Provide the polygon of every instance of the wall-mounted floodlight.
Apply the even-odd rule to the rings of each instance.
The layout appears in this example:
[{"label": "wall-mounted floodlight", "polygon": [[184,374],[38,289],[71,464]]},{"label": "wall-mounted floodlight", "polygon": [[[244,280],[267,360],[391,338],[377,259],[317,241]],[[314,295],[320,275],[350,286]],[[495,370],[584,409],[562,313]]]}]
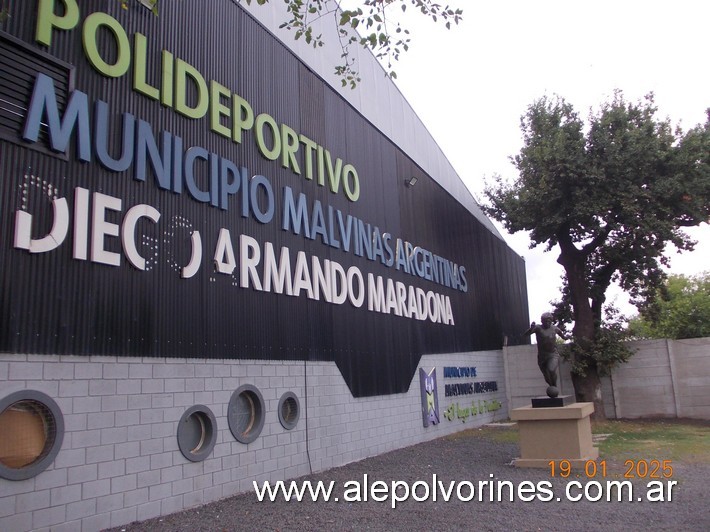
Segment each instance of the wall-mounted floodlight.
[{"label": "wall-mounted floodlight", "polygon": [[407,179],[404,180],[406,186],[412,187],[417,183],[418,179],[417,177],[413,176],[411,178]]},{"label": "wall-mounted floodlight", "polygon": [[152,11],[156,8],[157,0],[138,0],[140,4],[141,4],[148,9]]}]

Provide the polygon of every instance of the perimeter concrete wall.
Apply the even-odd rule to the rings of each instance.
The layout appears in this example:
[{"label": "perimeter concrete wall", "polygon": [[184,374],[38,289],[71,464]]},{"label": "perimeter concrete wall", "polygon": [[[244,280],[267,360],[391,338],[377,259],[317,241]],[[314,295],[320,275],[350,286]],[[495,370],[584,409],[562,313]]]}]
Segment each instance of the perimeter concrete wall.
[{"label": "perimeter concrete wall", "polygon": [[[252,482],[275,481],[294,478],[509,417],[501,351],[423,356],[419,366],[427,372],[436,367],[440,423],[424,427],[418,371],[405,394],[354,399],[334,363],[280,362],[217,360],[134,359],[103,357],[0,355],[0,400],[19,390],[35,390],[47,394],[59,405],[65,425],[64,441],[52,465],[35,477],[17,482],[0,478],[0,530],[17,532],[31,530],[95,531],[171,513],[253,489]],[[211,453],[203,462],[188,461],[179,450],[176,433],[180,417],[193,405],[206,405],[216,417],[217,441]],[[245,383],[256,387],[264,398],[266,419],[260,436],[250,444],[239,443],[228,429],[227,406],[234,391]],[[300,419],[292,431],[282,427],[277,412],[280,397],[288,391],[295,394],[300,404]],[[467,385],[476,381],[496,382],[497,391],[446,397],[445,384]],[[476,368],[476,377],[444,378],[445,366]]]},{"label": "perimeter concrete wall", "polygon": [[[602,392],[607,418],[672,417],[710,419],[710,338],[682,340],[655,340],[631,342],[630,346],[636,352],[629,362],[620,366],[609,376],[602,379]],[[532,397],[545,395],[546,385],[536,364],[537,346],[505,347],[504,355],[508,384],[509,400],[512,408],[529,405]],[[561,362],[561,394],[574,394],[569,364]]]},{"label": "perimeter concrete wall", "polygon": [[[419,368],[436,371],[440,423],[424,427],[418,371],[405,394],[353,399],[334,363],[275,362],[218,360],[133,359],[102,357],[0,355],[0,400],[16,391],[35,390],[47,394],[59,405],[65,425],[64,441],[53,463],[36,477],[18,481],[0,479],[0,530],[93,531],[163,515],[251,490],[253,482],[290,479],[495,421],[508,419],[510,409],[529,404],[530,398],[544,394],[545,386],[536,364],[536,346],[507,347],[502,351],[423,356]],[[630,418],[652,416],[710,418],[710,338],[692,340],[635,342],[636,355],[604,380],[603,394],[607,416]],[[180,417],[193,405],[206,405],[216,418],[216,443],[208,458],[199,462],[188,461],[179,450],[176,433]],[[265,403],[265,424],[259,437],[248,445],[236,441],[227,424],[228,403],[235,390],[246,383],[259,389]],[[291,431],[282,426],[277,415],[279,400],[287,391],[296,395],[300,405],[300,419]],[[573,394],[568,365],[563,365],[561,389],[563,394]],[[445,375],[445,367],[477,369],[469,375]],[[495,384],[478,394],[465,391],[475,383]]]}]

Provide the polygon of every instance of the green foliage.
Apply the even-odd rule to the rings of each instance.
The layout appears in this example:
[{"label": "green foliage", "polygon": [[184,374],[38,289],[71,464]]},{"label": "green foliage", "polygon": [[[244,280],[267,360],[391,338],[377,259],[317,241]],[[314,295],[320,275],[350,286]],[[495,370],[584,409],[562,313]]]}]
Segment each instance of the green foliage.
[{"label": "green foliage", "polygon": [[627,103],[618,91],[610,102],[604,103],[587,127],[570,105],[560,98],[544,98],[532,104],[521,122],[525,145],[514,160],[520,176],[513,183],[506,183],[499,177],[484,192],[490,203],[486,211],[513,232],[527,230],[534,245],[545,243],[549,250],[558,245],[560,249],[559,261],[565,268],[569,292],[568,302],[575,309],[574,318],[579,319],[579,308],[592,300],[590,320],[600,320],[606,291],[612,281],[616,281],[639,303],[655,292],[665,278],[659,264],[667,261],[663,254],[666,243],[671,242],[680,250],[692,250],[693,243],[680,228],[705,222],[710,215],[710,119],[686,133],[672,128],[668,120],[658,120],[652,94],[640,103]]},{"label": "green foliage", "polygon": [[600,389],[597,373],[607,371],[614,360],[623,361],[624,355],[611,348],[602,317],[607,290],[614,281],[631,295],[633,302],[639,305],[648,300],[664,282],[665,275],[660,266],[668,262],[663,253],[667,243],[672,243],[680,250],[691,250],[694,244],[681,229],[707,221],[710,215],[710,113],[705,124],[697,126],[686,133],[672,127],[668,119],[658,119],[652,93],[638,103],[626,102],[618,90],[611,100],[602,104],[597,113],[590,113],[587,125],[564,99],[545,97],[531,104],[520,122],[525,144],[513,161],[520,175],[513,182],[506,182],[499,176],[485,190],[487,213],[504,224],[510,232],[529,231],[532,245],[545,244],[548,250],[559,248],[558,261],[565,269],[565,287],[556,311],[574,322],[575,350],[572,357],[579,376],[583,372],[596,382],[591,387],[588,380],[578,384],[586,389],[578,395]]},{"label": "green foliage", "polygon": [[635,351],[631,348],[627,342],[631,337],[626,326],[626,321],[612,305],[606,309],[605,321],[598,326],[593,340],[579,339],[560,348],[560,355],[571,364],[571,372],[581,377],[586,376],[588,368],[592,365],[596,368],[600,376],[609,375],[613,368],[628,361]]},{"label": "green foliage", "polygon": [[5,1],[3,0],[2,4],[0,6],[0,25],[4,23],[10,16],[9,11],[9,7],[5,5]]},{"label": "green foliage", "polygon": [[642,306],[640,315],[630,321],[629,330],[632,335],[639,338],[667,338],[674,339],[710,337],[710,272],[695,277],[687,277],[680,275],[671,275],[663,286],[658,289],[653,297],[646,305]]},{"label": "green foliage", "polygon": [[[322,34],[314,34],[313,24],[324,17],[332,16],[337,27],[342,60],[341,64],[334,66],[335,72],[341,79],[342,85],[355,88],[361,80],[349,47],[354,45],[370,48],[378,59],[382,60],[386,67],[386,72],[389,77],[396,78],[396,73],[393,69],[393,63],[399,59],[401,53],[409,50],[410,40],[410,32],[391,14],[391,9],[399,6],[404,13],[409,5],[435,22],[441,20],[449,30],[452,23],[457,24],[462,20],[463,11],[439,4],[431,0],[363,0],[347,3],[355,5],[353,9],[341,9],[340,3],[333,0],[284,0],[289,19],[279,26],[294,31],[295,40],[303,38],[305,42],[317,49],[325,44]],[[263,5],[270,0],[255,0],[258,5]],[[253,0],[245,0],[247,4],[251,4]]]},{"label": "green foliage", "polygon": [[[158,0],[134,0],[138,3],[151,10],[154,15],[158,16]],[[118,0],[122,8],[126,11],[129,7],[129,0]]]}]

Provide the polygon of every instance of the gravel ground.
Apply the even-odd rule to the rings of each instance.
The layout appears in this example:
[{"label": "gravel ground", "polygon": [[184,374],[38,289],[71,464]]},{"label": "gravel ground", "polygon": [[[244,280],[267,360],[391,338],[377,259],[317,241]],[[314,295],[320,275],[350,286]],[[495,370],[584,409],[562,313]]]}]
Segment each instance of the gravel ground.
[{"label": "gravel ground", "polygon": [[[298,530],[316,531],[329,530],[525,530],[576,531],[643,530],[710,531],[710,490],[706,482],[710,475],[710,464],[673,463],[673,480],[678,482],[673,488],[671,502],[650,502],[645,500],[647,479],[634,481],[633,501],[572,502],[565,500],[565,485],[573,479],[584,483],[590,480],[583,477],[551,478],[548,470],[524,469],[510,466],[512,459],[519,455],[517,444],[499,442],[490,437],[491,431],[510,430],[503,428],[485,428],[472,430],[409,447],[298,479],[312,481],[334,482],[333,495],[339,502],[286,501],[283,497],[274,502],[259,502],[254,491],[179,513],[113,529],[126,532],[269,530],[277,531]],[[455,487],[447,503],[438,492],[436,500],[399,502],[393,510],[391,501],[345,502],[344,492],[355,485],[346,482],[357,481],[362,485],[366,474],[369,485],[378,480],[389,484],[395,480],[408,482],[410,486],[419,480],[431,485],[434,474],[447,490],[451,482],[469,481],[475,486],[474,499],[468,502],[457,500]],[[515,501],[489,502],[487,490],[482,501],[478,501],[478,481],[511,481],[516,491],[525,480],[535,485],[544,481],[550,482],[554,497],[538,491],[541,497],[552,499],[546,502],[540,500],[522,501],[515,492]],[[596,481],[620,480],[625,470],[623,463],[607,463],[607,478],[597,477]],[[462,485],[461,496],[470,496],[469,486]],[[424,485],[417,487],[417,496],[424,496]],[[354,498],[355,491],[350,489],[348,498]],[[582,492],[578,489],[572,491],[573,496]]]}]

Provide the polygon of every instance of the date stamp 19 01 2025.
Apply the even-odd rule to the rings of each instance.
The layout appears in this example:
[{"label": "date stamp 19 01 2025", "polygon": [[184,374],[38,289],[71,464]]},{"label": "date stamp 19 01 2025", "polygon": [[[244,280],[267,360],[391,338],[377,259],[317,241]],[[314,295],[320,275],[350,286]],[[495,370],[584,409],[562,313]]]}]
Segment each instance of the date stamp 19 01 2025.
[{"label": "date stamp 19 01 2025", "polygon": [[[600,478],[606,478],[610,476],[627,479],[669,479],[673,477],[673,468],[671,460],[643,459],[635,460],[629,459],[624,461],[622,471],[614,473],[610,471],[606,460],[597,461],[593,460],[586,461],[580,474],[589,479]],[[548,462],[551,477],[569,478],[572,473],[573,468],[571,462],[563,459],[564,460],[552,460]]]}]

